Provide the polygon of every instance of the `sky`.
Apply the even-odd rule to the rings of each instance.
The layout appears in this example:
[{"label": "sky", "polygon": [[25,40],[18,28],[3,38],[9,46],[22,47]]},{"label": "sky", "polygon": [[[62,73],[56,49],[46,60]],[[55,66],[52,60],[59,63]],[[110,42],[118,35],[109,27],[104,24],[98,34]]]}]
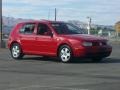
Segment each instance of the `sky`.
[{"label": "sky", "polygon": [[92,23],[96,24],[105,25],[113,25],[118,21],[120,21],[120,0],[2,0],[2,12],[3,16],[15,17],[16,18],[33,19],[37,19],[37,20],[41,19],[45,19],[54,20],[54,8],[57,8],[57,20],[63,21],[74,20],[78,20],[83,22],[87,22],[88,20],[87,18],[88,16],[92,18]]}]

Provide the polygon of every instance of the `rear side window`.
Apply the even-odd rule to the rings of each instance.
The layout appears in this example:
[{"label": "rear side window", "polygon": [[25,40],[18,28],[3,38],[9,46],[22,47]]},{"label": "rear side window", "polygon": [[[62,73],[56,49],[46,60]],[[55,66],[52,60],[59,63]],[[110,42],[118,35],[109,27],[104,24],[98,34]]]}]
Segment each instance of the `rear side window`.
[{"label": "rear side window", "polygon": [[23,25],[19,32],[23,34],[33,34],[35,28],[35,24],[33,23],[30,23]]}]

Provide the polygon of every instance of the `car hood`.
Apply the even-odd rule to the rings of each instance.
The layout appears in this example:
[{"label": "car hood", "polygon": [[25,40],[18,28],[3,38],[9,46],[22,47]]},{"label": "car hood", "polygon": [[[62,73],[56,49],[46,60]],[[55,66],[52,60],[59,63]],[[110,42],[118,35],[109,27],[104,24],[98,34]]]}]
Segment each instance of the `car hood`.
[{"label": "car hood", "polygon": [[64,37],[71,39],[81,40],[86,41],[106,41],[106,39],[104,39],[104,38],[92,35],[82,34],[75,34],[71,35],[61,35]]}]

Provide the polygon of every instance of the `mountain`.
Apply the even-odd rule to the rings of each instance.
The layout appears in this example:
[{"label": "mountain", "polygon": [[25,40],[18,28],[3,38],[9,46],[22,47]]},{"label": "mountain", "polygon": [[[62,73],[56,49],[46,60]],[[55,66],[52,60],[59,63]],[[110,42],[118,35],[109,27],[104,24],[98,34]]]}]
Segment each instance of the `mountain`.
[{"label": "mountain", "polygon": [[2,18],[3,22],[3,25],[8,26],[12,26],[12,27],[16,25],[16,24],[21,22],[33,20],[31,19],[26,19],[20,18],[8,17],[3,16]]},{"label": "mountain", "polygon": [[[114,26],[110,25],[103,25],[91,24],[91,28],[93,28],[99,30],[99,29],[106,30],[110,30],[110,31],[114,30]],[[86,29],[87,29],[88,24],[87,23],[76,20],[70,20],[67,22],[69,22],[79,27],[79,28]]]},{"label": "mountain", "polygon": [[[13,27],[14,26],[18,23],[20,22],[29,21],[33,19],[26,19],[20,18],[8,17],[4,16],[2,17],[3,23],[3,33],[8,34],[9,34]],[[79,27],[80,28],[85,29],[83,30],[87,30],[87,23],[76,20],[69,20],[68,22],[73,24]],[[108,26],[102,25],[98,25],[92,24],[91,27],[98,30],[100,29],[107,30],[114,30],[114,27],[110,25]]]},{"label": "mountain", "polygon": [[20,18],[8,17],[4,16],[2,17],[3,27],[3,33],[5,34],[9,34],[12,29],[16,24],[21,22],[28,21],[33,20],[31,19],[24,19]]}]

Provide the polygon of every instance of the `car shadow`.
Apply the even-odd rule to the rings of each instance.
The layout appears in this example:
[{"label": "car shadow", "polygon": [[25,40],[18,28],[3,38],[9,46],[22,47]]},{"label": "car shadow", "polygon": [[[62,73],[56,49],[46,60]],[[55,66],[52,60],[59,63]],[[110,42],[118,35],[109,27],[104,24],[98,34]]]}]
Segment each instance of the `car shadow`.
[{"label": "car shadow", "polygon": [[[85,64],[87,64],[85,63],[90,64],[96,63],[99,64],[99,63],[102,64],[117,63],[120,63],[120,59],[116,58],[106,58],[101,61],[99,62],[93,62],[89,59],[74,59],[69,63],[74,64],[82,64],[80,63]],[[60,60],[56,59],[58,58],[52,57],[41,57],[35,56],[33,57],[24,57],[23,60],[32,62],[37,61],[49,62],[53,62],[60,63]]]},{"label": "car shadow", "polygon": [[52,62],[59,62],[61,61],[56,58],[52,57],[41,57],[35,56],[37,57],[33,56],[35,57],[25,57],[21,60],[28,61],[32,61],[30,62],[35,61],[42,61],[47,62],[45,61]]},{"label": "car shadow", "polygon": [[116,63],[120,63],[120,59],[112,58],[105,58],[101,61],[97,62],[93,62],[89,59],[77,59],[72,61],[71,63],[76,64],[80,64],[80,63],[84,64],[88,63],[86,64],[95,64],[93,63],[98,64],[103,64]]}]

